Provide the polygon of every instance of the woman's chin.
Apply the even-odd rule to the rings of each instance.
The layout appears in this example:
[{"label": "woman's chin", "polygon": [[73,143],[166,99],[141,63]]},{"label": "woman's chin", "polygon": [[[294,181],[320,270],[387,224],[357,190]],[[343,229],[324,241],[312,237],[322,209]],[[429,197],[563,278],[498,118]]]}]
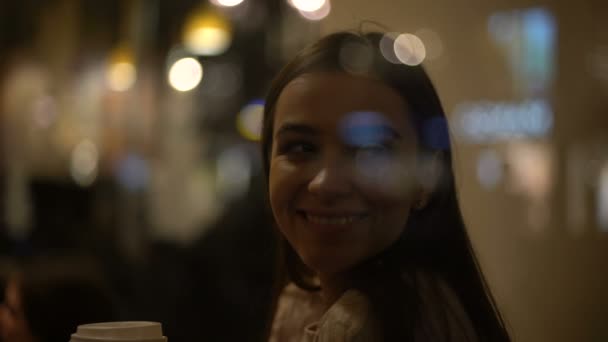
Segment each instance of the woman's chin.
[{"label": "woman's chin", "polygon": [[353,266],[357,264],[356,260],[322,256],[306,256],[303,260],[306,266],[318,274],[332,275],[335,274],[341,274],[350,270]]}]

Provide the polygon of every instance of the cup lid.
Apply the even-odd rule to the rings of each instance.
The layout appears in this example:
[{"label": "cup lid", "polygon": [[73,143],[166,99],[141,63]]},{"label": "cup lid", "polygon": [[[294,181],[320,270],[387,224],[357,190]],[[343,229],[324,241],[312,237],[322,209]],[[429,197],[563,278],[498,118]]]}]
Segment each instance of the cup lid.
[{"label": "cup lid", "polygon": [[114,339],[119,340],[142,339],[158,339],[163,337],[161,324],[157,322],[137,321],[123,321],[119,322],[108,322],[79,325],[76,332],[73,336],[76,337],[94,339]]}]

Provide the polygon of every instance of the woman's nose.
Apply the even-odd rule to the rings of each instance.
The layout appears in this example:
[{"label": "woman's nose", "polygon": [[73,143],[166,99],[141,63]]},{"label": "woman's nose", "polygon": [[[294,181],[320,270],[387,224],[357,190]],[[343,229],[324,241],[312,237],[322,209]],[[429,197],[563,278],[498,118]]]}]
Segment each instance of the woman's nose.
[{"label": "woman's nose", "polygon": [[332,162],[325,163],[317,170],[308,185],[308,189],[311,193],[326,199],[330,199],[349,195],[352,191],[352,186],[350,174],[348,171],[347,163],[342,163],[338,161],[330,161]]}]

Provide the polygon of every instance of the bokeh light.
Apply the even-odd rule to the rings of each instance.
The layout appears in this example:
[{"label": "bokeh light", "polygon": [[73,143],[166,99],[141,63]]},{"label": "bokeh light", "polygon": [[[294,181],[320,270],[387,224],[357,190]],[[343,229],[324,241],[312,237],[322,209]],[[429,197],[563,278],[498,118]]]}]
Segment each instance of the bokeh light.
[{"label": "bokeh light", "polygon": [[70,170],[74,181],[81,186],[85,187],[91,185],[95,180],[97,176],[98,170],[99,154],[98,149],[94,142],[86,138],[76,145],[72,152]]},{"label": "bokeh light", "polygon": [[254,141],[259,141],[261,136],[261,131],[264,107],[264,102],[261,100],[255,100],[245,106],[238,114],[236,124],[238,132],[246,139]]},{"label": "bokeh light", "polygon": [[422,63],[426,57],[426,49],[422,41],[418,36],[408,33],[404,33],[399,35],[394,42],[394,47],[395,55],[402,63],[407,65],[412,66],[418,65]]},{"label": "bokeh light", "polygon": [[118,182],[125,188],[131,191],[135,191],[144,189],[148,186],[150,175],[149,176],[150,170],[147,161],[137,154],[133,153],[129,153],[118,163],[115,171]]},{"label": "bokeh light", "polygon": [[229,7],[233,7],[238,5],[242,3],[245,0],[211,0],[211,4],[212,3],[219,6]]},{"label": "bokeh light", "polygon": [[300,15],[309,20],[314,21],[319,21],[325,18],[329,15],[331,11],[331,7],[330,0],[325,0],[322,6],[318,9],[313,11],[309,11],[299,10]]},{"label": "bokeh light", "polygon": [[252,173],[252,163],[248,154],[243,148],[233,147],[222,152],[219,156],[217,162],[217,189],[222,198],[226,200],[231,200],[239,197],[245,194],[249,189]]},{"label": "bokeh light", "polygon": [[455,123],[455,133],[461,139],[476,143],[480,143],[522,138],[544,137],[550,133],[553,125],[553,113],[548,103],[543,100],[531,100],[520,103],[512,102],[498,102],[484,101],[472,103],[464,103],[457,106],[454,113]]},{"label": "bokeh light", "polygon": [[168,76],[169,84],[175,89],[182,92],[188,91],[194,89],[201,82],[203,75],[203,69],[201,64],[196,59],[189,57],[177,60],[170,68]]},{"label": "bokeh light", "polygon": [[401,64],[401,61],[397,57],[395,53],[395,41],[399,34],[395,32],[389,32],[384,34],[379,43],[379,46],[381,53],[385,59],[391,63],[396,64]]},{"label": "bokeh light", "polygon": [[355,161],[356,173],[360,182],[385,193],[398,195],[411,189],[416,180],[416,176],[411,167],[412,163],[409,157],[397,158],[388,153],[385,145],[386,141],[392,139],[394,134],[387,120],[382,113],[367,111],[351,112],[339,124],[339,135],[346,145],[351,146],[356,150]]},{"label": "bokeh light", "polygon": [[314,12],[320,10],[325,4],[328,0],[288,0],[289,4],[293,5],[292,6],[300,11],[305,12]]},{"label": "bokeh light", "polygon": [[110,56],[106,72],[106,81],[107,85],[111,90],[121,92],[128,90],[133,86],[136,81],[137,75],[133,54],[129,48],[125,46],[120,46],[113,51]]},{"label": "bokeh light", "polygon": [[487,149],[480,152],[477,161],[477,178],[482,186],[487,189],[494,189],[501,181],[503,177],[503,160],[494,149]]},{"label": "bokeh light", "polygon": [[110,65],[107,72],[106,77],[108,86],[111,90],[118,91],[125,91],[131,88],[135,82],[136,78],[136,70],[134,66],[129,63],[123,62]]},{"label": "bokeh light", "polygon": [[208,56],[219,55],[225,52],[230,46],[232,39],[231,27],[229,22],[221,13],[217,13],[209,10],[201,10],[190,17],[186,24],[184,31],[183,40],[185,45],[188,50],[195,54]]},{"label": "bokeh light", "polygon": [[551,189],[553,182],[553,156],[549,147],[541,143],[523,142],[509,144],[505,154],[508,162],[510,175],[509,186],[511,191],[515,193],[521,193],[525,195],[530,199],[537,201],[544,201],[547,197]]}]

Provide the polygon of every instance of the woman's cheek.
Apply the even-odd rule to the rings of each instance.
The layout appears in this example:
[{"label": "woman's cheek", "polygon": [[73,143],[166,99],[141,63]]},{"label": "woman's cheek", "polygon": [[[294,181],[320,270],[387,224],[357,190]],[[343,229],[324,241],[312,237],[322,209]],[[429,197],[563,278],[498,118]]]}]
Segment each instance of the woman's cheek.
[{"label": "woman's cheek", "polygon": [[417,185],[415,174],[412,163],[405,160],[396,159],[390,160],[383,160],[365,161],[358,157],[355,162],[355,172],[359,186],[364,189],[366,193],[374,194],[374,197],[382,199],[399,201],[405,198],[409,198],[415,192]]},{"label": "woman's cheek", "polygon": [[271,205],[275,216],[285,209],[292,198],[297,181],[297,168],[286,160],[276,159],[271,164],[269,174],[269,193]]}]

